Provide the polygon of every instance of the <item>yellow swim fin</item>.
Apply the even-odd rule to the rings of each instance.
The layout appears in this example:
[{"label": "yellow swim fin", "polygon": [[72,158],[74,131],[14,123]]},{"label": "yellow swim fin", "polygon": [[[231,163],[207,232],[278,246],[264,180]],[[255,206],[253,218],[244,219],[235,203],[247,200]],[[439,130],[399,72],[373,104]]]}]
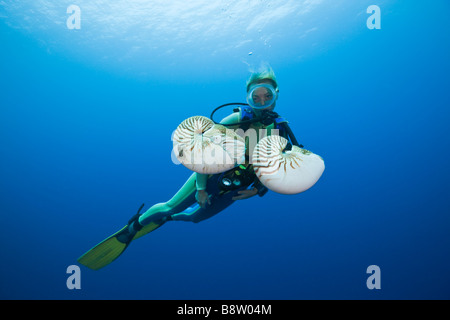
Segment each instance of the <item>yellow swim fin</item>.
[{"label": "yellow swim fin", "polygon": [[150,232],[156,229],[165,223],[162,221],[158,223],[153,222],[142,227],[132,238],[129,229],[128,231],[130,225],[139,218],[141,209],[143,208],[144,204],[139,209],[137,214],[131,218],[127,225],[106,239],[101,242],[81,256],[78,260],[79,263],[91,269],[96,270],[103,268],[119,257],[125,250],[131,242],[133,240],[137,239]]},{"label": "yellow swim fin", "polygon": [[133,240],[135,240],[155,230],[164,224],[165,222],[156,223],[152,222],[147,225],[143,226],[143,228],[139,231],[136,234],[133,238]]},{"label": "yellow swim fin", "polygon": [[117,238],[118,235],[126,229],[128,228],[128,224],[120,230],[97,245],[91,249],[81,256],[78,260],[79,263],[93,270],[97,270],[109,264],[121,255],[124,250],[126,249],[130,242],[126,243],[120,242]]},{"label": "yellow swim fin", "polygon": [[133,239],[125,243],[118,240],[118,236],[124,233],[128,229],[128,225],[124,227],[117,232],[98,244],[81,256],[78,260],[79,263],[93,270],[97,270],[102,268],[109,264],[119,257],[125,250],[131,242],[131,241],[141,237],[146,234],[160,227],[164,223],[158,224],[154,223],[150,223],[137,232]]}]

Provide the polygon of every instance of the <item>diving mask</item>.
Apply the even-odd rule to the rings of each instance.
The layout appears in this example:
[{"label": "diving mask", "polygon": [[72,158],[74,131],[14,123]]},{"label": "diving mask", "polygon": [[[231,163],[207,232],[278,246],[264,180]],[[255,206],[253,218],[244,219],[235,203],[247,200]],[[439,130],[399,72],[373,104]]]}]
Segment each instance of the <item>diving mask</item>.
[{"label": "diving mask", "polygon": [[247,101],[250,106],[255,109],[266,109],[274,104],[277,98],[277,93],[273,86],[269,84],[258,84],[251,87],[247,95]]}]

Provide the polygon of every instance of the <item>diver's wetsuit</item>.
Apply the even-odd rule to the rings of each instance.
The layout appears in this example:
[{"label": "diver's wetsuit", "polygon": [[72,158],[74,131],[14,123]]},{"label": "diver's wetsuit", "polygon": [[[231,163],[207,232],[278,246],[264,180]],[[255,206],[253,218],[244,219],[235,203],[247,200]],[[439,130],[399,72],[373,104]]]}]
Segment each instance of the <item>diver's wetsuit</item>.
[{"label": "diver's wetsuit", "polygon": [[[201,208],[197,202],[195,196],[198,189],[197,180],[202,175],[194,172],[180,189],[170,200],[164,203],[159,203],[154,205],[145,212],[139,219],[139,224],[146,225],[152,222],[160,223],[169,220],[199,222],[209,218],[222,211],[234,202],[233,197],[238,195],[238,191],[244,190],[251,186],[256,187],[260,196],[264,194],[267,188],[263,186],[254,173],[251,164],[247,170],[251,176],[250,180],[243,183],[240,187],[230,191],[224,191],[219,185],[219,181],[223,174],[210,175],[207,180],[206,187],[202,186],[206,191],[210,197],[211,204],[206,204],[206,208]],[[269,135],[276,124],[273,123],[266,125],[257,122],[248,126],[254,130],[264,129],[268,129]],[[221,123],[235,123],[239,121],[241,116],[239,111],[221,121]],[[279,134],[289,139],[284,132],[279,132]],[[234,168],[227,172],[233,172]],[[246,148],[248,153],[249,148]]]},{"label": "diver's wetsuit", "polygon": [[196,223],[209,218],[220,212],[233,203],[232,197],[238,195],[238,191],[248,189],[248,184],[244,185],[234,190],[226,192],[220,190],[219,183],[219,179],[223,174],[218,174],[209,176],[207,183],[206,191],[210,197],[211,204],[206,204],[206,208],[200,207],[195,197],[197,190],[196,183],[197,173],[193,173],[187,181],[173,197],[168,202],[156,204],[143,214],[143,217],[139,220],[140,224],[145,225],[152,222],[164,221],[170,215],[172,220],[183,221],[190,221]]}]

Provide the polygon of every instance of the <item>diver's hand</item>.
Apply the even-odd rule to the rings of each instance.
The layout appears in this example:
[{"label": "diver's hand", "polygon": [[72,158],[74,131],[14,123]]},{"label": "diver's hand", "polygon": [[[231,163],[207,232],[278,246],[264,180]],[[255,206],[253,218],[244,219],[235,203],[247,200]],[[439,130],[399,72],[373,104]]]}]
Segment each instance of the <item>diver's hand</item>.
[{"label": "diver's hand", "polygon": [[240,200],[247,199],[254,196],[258,193],[258,190],[256,188],[252,188],[252,189],[238,191],[238,193],[239,195],[233,197],[232,200]]},{"label": "diver's hand", "polygon": [[206,208],[206,204],[207,202],[210,206],[211,205],[211,201],[210,201],[208,193],[204,190],[198,190],[195,197],[200,206],[204,209]]}]

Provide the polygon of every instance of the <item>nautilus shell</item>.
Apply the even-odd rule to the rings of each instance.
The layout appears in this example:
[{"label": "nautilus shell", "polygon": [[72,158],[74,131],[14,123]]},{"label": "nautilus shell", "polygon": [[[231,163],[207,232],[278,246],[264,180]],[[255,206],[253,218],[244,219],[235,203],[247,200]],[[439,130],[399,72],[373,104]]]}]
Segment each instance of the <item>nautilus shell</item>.
[{"label": "nautilus shell", "polygon": [[245,161],[245,143],[243,138],[238,135],[232,130],[228,129],[224,126],[216,124],[208,118],[201,116],[194,116],[183,121],[176,129],[173,136],[173,150],[176,157],[181,163],[189,169],[196,172],[206,174],[214,174],[224,172]]},{"label": "nautilus shell", "polygon": [[319,156],[305,149],[294,146],[288,151],[284,151],[288,142],[285,138],[277,135],[263,137],[256,146],[252,156],[252,160],[255,172],[258,178],[267,188],[278,193],[285,194],[296,194],[305,191],[313,186],[321,176],[325,168],[323,159]]}]

